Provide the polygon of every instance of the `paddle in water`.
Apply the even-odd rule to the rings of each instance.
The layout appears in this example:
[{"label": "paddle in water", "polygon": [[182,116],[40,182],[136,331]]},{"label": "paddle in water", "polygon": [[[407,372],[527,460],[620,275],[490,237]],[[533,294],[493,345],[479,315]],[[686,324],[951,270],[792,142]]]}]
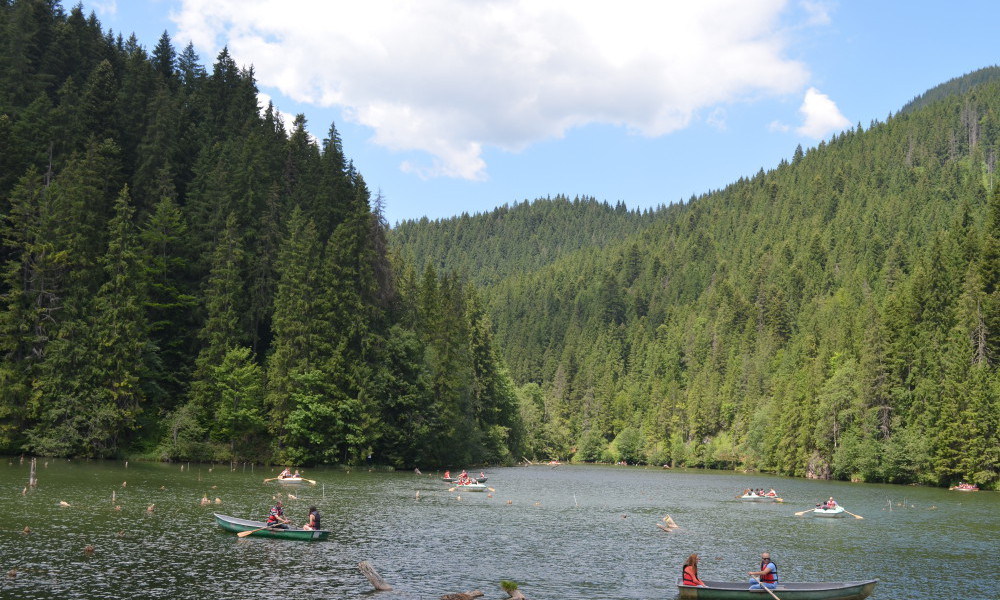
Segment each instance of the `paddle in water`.
[{"label": "paddle in water", "polygon": [[769,593],[773,597],[777,600],[781,600],[772,590],[765,585],[761,583],[761,582],[758,578],[751,575],[751,578],[763,589]]}]

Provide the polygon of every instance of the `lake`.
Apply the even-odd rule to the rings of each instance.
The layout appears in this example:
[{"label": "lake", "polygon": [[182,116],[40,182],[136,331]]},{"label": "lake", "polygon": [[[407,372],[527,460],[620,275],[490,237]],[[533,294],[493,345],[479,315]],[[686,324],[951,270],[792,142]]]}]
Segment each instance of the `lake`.
[{"label": "lake", "polygon": [[[435,599],[446,593],[482,589],[486,600],[507,598],[498,582],[513,579],[529,600],[676,598],[675,582],[685,557],[698,552],[702,580],[745,580],[747,570],[756,570],[761,551],[769,550],[784,581],[881,579],[872,598],[879,600],[1000,599],[1000,495],[992,492],[964,493],[918,487],[815,481],[711,471],[608,466],[538,466],[487,469],[489,493],[450,492],[439,471],[423,473],[311,468],[303,473],[317,485],[264,484],[278,469],[252,466],[37,459],[38,488],[26,490],[30,461],[13,457],[0,462],[0,490],[6,519],[0,534],[0,597],[29,599],[156,598]],[[305,522],[309,505],[320,507],[324,528],[334,531],[328,542],[301,542],[239,537],[216,527],[213,512],[262,521],[277,494],[282,492],[287,514],[297,525]],[[859,518],[827,519],[794,515],[831,496]],[[747,503],[735,499],[746,488],[775,488],[785,503]],[[376,593],[356,565],[368,560],[395,590]],[[656,527],[667,514],[681,527],[668,533]]]}]

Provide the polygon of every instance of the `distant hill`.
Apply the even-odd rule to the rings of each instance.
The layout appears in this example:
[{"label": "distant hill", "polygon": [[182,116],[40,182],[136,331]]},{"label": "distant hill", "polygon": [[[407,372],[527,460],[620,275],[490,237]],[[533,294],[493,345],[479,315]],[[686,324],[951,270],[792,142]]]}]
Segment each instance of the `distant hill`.
[{"label": "distant hill", "polygon": [[900,113],[911,112],[948,96],[963,95],[976,86],[985,83],[996,81],[1000,78],[1000,66],[992,66],[977,70],[962,76],[954,78],[923,93],[904,105]]},{"label": "distant hill", "polygon": [[563,196],[502,206],[488,213],[430,221],[426,218],[399,223],[392,231],[392,241],[418,268],[430,263],[437,269],[464,272],[481,285],[496,284],[511,274],[536,270],[580,249],[602,248],[649,225],[654,219],[652,211],[630,211],[621,202],[614,206],[590,197],[569,199]]},{"label": "distant hill", "polygon": [[962,479],[995,488],[1000,477],[1000,375],[1000,184],[994,171],[1000,143],[1000,86],[991,67],[928,91],[884,123],[848,130],[776,167],[688,202],[644,214],[618,213],[591,201],[544,200],[490,214],[432,223],[409,223],[395,240],[406,254],[441,267],[465,270],[484,286],[498,346],[520,389],[522,413],[535,455],[770,471],[799,476],[944,485]]}]

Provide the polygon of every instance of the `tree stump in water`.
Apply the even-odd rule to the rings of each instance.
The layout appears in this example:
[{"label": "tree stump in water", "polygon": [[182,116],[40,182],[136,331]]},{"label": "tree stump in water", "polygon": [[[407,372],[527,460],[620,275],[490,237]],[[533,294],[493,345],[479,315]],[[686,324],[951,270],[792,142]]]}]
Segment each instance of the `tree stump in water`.
[{"label": "tree stump in water", "polygon": [[385,582],[382,578],[367,561],[363,561],[358,564],[358,566],[361,571],[375,588],[376,590],[383,591],[391,591],[393,590],[392,586]]}]

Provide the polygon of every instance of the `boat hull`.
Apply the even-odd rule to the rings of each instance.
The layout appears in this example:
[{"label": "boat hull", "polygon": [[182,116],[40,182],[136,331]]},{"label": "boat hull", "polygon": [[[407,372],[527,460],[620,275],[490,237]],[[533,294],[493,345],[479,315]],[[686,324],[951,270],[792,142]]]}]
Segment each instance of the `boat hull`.
[{"label": "boat hull", "polygon": [[[862,600],[870,595],[878,581],[878,579],[863,581],[818,583],[781,583],[772,591],[783,600]],[[684,600],[756,600],[769,599],[773,597],[764,590],[748,590],[750,583],[709,581],[705,581],[706,587],[682,586],[678,580],[679,599]]]},{"label": "boat hull", "polygon": [[[443,481],[450,483],[458,482],[458,478],[450,477],[442,477]],[[475,480],[476,482],[481,483],[485,483],[488,478],[486,477],[480,477]]]},{"label": "boat hull", "polygon": [[297,484],[306,483],[306,480],[300,477],[288,477],[284,478],[276,478],[272,480],[283,484]]},{"label": "boat hull", "polygon": [[752,502],[773,502],[781,500],[776,496],[771,496],[763,495],[765,496],[755,495],[744,495],[739,498],[741,501]]},{"label": "boat hull", "polygon": [[482,492],[487,490],[487,486],[481,483],[475,483],[473,484],[464,484],[456,485],[454,489],[457,491]]},{"label": "boat hull", "polygon": [[328,539],[331,532],[327,530],[315,530],[268,528],[260,529],[266,527],[266,523],[232,517],[215,513],[216,521],[219,527],[226,531],[237,533],[247,531],[254,531],[248,537],[267,537],[290,540],[305,541],[319,541]]},{"label": "boat hull", "polygon": [[812,511],[813,515],[820,518],[840,518],[846,516],[846,511],[842,507],[838,506],[832,509],[825,509],[817,508]]}]

